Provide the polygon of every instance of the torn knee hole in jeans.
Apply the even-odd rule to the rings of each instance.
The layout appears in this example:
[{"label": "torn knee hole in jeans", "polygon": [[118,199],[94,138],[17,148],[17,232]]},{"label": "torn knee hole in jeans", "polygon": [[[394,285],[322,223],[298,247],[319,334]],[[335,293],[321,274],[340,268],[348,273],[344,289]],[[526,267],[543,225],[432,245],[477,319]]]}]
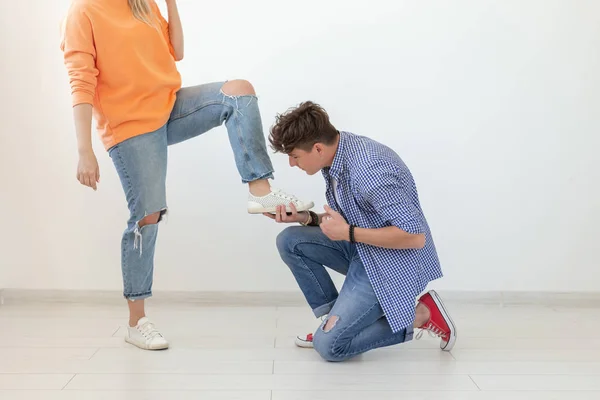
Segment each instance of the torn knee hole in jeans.
[{"label": "torn knee hole in jeans", "polygon": [[254,93],[237,94],[231,94],[225,93],[222,87],[220,92],[223,96],[223,101],[224,103],[226,98],[233,100],[235,100],[235,112],[239,113],[241,116],[245,116],[241,111],[239,102],[243,97],[248,99],[247,103],[242,108],[246,108],[251,105],[253,101],[257,100],[258,96]]},{"label": "torn knee hole in jeans", "polygon": [[339,320],[339,317],[337,316],[331,316],[324,324],[322,330],[326,333],[330,332],[336,325]]},{"label": "torn knee hole in jeans", "polygon": [[144,217],[136,222],[134,233],[134,249],[138,249],[139,246],[140,256],[141,256],[143,252],[143,243],[142,230],[145,226],[150,225],[155,225],[162,221],[163,217],[168,213],[166,208],[157,212],[149,214],[146,211]]},{"label": "torn knee hole in jeans", "polygon": [[248,98],[248,102],[245,104],[243,108],[247,108],[252,102],[258,98],[254,95],[229,95],[225,93],[221,90],[221,92],[223,96],[223,100],[224,102],[226,97],[230,99],[235,100],[235,112],[241,114],[239,115],[244,116],[240,109],[239,101],[241,97]]}]

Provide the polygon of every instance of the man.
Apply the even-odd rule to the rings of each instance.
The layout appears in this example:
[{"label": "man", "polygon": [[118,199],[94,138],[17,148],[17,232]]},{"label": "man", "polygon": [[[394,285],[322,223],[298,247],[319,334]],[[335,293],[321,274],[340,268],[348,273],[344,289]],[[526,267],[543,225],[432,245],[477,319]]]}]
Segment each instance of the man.
[{"label": "man", "polygon": [[[302,347],[313,347],[327,361],[342,361],[376,348],[394,345],[412,340],[415,328],[426,330],[441,338],[441,349],[451,351],[456,339],[456,329],[438,293],[430,291],[417,299],[430,282],[443,276],[430,229],[420,206],[416,187],[409,169],[393,150],[373,140],[347,132],[339,132],[330,122],[326,110],[311,102],[306,102],[277,118],[269,139],[274,151],[288,154],[290,166],[300,168],[311,176],[321,170],[327,184],[325,213],[318,215],[311,211],[299,212],[291,205],[292,213],[279,206],[274,214],[264,214],[280,223],[299,223],[304,226],[287,227],[277,238],[277,246],[283,260],[289,267],[316,317],[325,317],[316,332],[296,339],[296,344]],[[347,276],[339,295],[326,267]]]}]

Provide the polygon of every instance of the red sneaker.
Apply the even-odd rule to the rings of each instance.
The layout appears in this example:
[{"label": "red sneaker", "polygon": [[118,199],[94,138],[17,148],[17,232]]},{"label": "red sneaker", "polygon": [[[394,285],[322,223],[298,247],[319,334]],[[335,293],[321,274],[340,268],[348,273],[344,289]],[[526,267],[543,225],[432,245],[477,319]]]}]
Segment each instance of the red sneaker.
[{"label": "red sneaker", "polygon": [[456,328],[452,320],[439,295],[433,289],[420,298],[419,302],[426,306],[429,310],[431,315],[429,321],[418,328],[423,330],[415,338],[419,340],[425,330],[429,332],[433,335],[441,338],[440,348],[445,351],[450,351],[454,346],[456,339]]},{"label": "red sneaker", "polygon": [[298,336],[296,337],[295,342],[296,346],[303,348],[313,348],[313,335],[314,334],[310,333],[304,337]]}]

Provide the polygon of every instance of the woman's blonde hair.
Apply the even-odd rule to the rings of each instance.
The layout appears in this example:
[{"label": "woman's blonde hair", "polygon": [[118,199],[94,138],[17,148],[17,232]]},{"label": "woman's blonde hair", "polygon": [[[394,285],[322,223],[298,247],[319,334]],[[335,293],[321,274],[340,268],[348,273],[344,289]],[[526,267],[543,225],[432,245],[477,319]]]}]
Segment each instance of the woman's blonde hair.
[{"label": "woman's blonde hair", "polygon": [[148,1],[149,0],[128,0],[129,5],[132,12],[135,18],[155,28],[157,25],[156,17]]}]

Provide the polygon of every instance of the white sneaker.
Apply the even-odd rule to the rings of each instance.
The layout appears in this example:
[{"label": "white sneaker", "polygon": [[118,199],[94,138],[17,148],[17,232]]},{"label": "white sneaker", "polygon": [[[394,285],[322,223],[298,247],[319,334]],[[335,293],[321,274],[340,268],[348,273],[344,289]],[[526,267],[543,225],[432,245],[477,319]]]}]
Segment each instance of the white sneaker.
[{"label": "white sneaker", "polygon": [[151,350],[157,350],[166,349],[170,346],[167,341],[159,331],[155,327],[153,323],[152,324],[146,316],[140,319],[135,327],[128,327],[128,329],[125,337],[125,341],[142,349]]},{"label": "white sneaker", "polygon": [[[313,333],[309,333],[306,335],[298,335],[295,339],[295,344],[297,347],[304,348],[314,348],[313,339],[314,339],[314,335]],[[322,323],[326,320],[327,316],[327,315],[320,317]]]},{"label": "white sneaker", "polygon": [[310,333],[305,336],[297,336],[295,339],[295,344],[297,347],[304,348],[314,348],[313,341],[313,335],[314,334]]},{"label": "white sneaker", "polygon": [[314,202],[304,202],[299,200],[294,196],[275,188],[271,188],[271,193],[265,196],[259,197],[253,195],[249,192],[248,205],[248,211],[250,214],[275,213],[277,206],[284,205],[286,206],[286,212],[292,212],[289,206],[290,202],[294,204],[298,212],[306,211],[314,207]]}]

